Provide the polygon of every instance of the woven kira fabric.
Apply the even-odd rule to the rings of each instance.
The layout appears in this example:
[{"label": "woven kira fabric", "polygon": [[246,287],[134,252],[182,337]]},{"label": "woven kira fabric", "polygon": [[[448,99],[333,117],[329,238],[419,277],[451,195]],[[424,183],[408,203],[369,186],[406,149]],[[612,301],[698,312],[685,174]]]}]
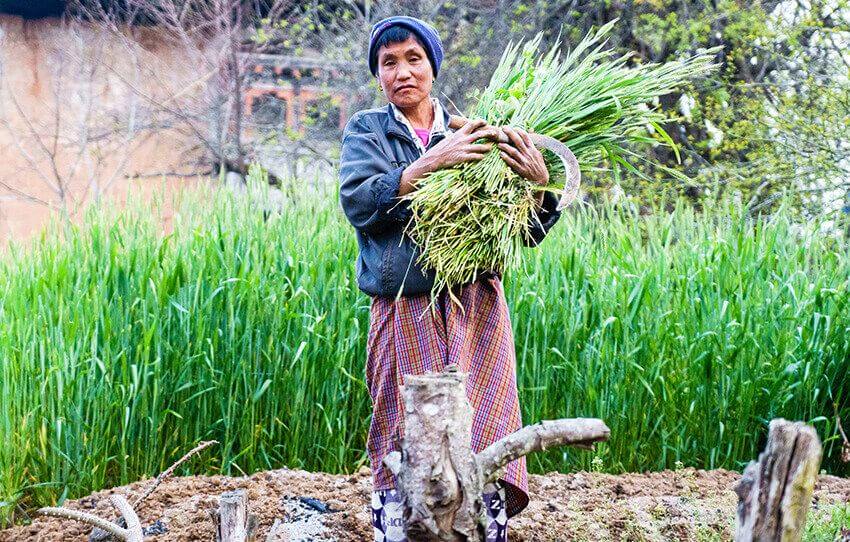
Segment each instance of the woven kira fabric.
[{"label": "woven kira fabric", "polygon": [[[455,363],[461,371],[468,372],[467,395],[474,410],[472,429],[472,450],[477,452],[521,427],[521,415],[517,392],[514,341],[502,283],[497,277],[490,276],[453,291],[464,309],[462,310],[443,291],[435,301],[435,310],[429,310],[430,296],[425,294],[397,298],[373,297],[367,348],[366,379],[373,405],[373,413],[367,443],[375,490],[394,489],[393,475],[381,463],[386,454],[396,449],[396,442],[403,434],[403,413],[400,389],[404,375],[440,371],[448,364]],[[506,489],[506,507],[508,517],[514,516],[528,505],[526,458],[521,458],[508,464],[501,479]]]}]

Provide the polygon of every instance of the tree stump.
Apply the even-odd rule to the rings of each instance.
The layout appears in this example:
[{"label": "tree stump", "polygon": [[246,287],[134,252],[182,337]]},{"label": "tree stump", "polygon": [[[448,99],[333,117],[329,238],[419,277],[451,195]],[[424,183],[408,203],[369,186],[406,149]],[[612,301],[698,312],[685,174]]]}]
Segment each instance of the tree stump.
[{"label": "tree stump", "polygon": [[797,542],[801,539],[822,456],[822,446],[815,429],[801,422],[790,422],[783,419],[775,419],[770,422],[767,445],[764,452],[759,455],[758,461],[750,462],[735,490],[739,498],[735,542]]},{"label": "tree stump", "polygon": [[588,448],[595,442],[608,439],[610,431],[600,419],[567,419],[548,421],[524,428],[475,454],[471,448],[471,429],[473,410],[466,396],[466,373],[458,373],[455,366],[449,366],[445,372],[406,376],[402,392],[404,403],[404,437],[401,442],[401,452],[392,452],[383,461],[396,476],[404,510],[405,526],[408,539],[414,541],[466,542],[484,540],[484,520],[482,500],[482,491],[485,484],[498,478],[502,467],[511,461],[527,454],[554,446],[571,445]]},{"label": "tree stump", "polygon": [[218,513],[213,517],[216,530],[216,542],[250,542],[253,538],[253,532],[256,526],[256,519],[248,514],[246,493],[242,489],[224,493],[220,496]]}]

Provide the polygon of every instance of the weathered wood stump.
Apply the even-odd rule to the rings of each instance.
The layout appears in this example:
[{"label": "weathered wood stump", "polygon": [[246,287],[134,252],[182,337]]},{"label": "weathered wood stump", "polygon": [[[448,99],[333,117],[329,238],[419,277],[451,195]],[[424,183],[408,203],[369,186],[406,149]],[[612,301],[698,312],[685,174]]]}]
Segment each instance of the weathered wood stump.
[{"label": "weathered wood stump", "polygon": [[739,498],[735,542],[795,542],[801,540],[807,514],[822,457],[822,446],[815,429],[801,422],[790,422],[783,419],[771,420],[766,448],[757,461],[750,462],[735,490]]},{"label": "weathered wood stump", "polygon": [[527,454],[555,446],[571,445],[591,449],[593,443],[607,439],[611,431],[599,419],[561,419],[526,427],[474,454],[471,448],[471,429],[473,410],[466,396],[466,373],[457,372],[455,366],[449,366],[444,373],[406,376],[402,393],[404,401],[404,437],[401,442],[401,452],[390,453],[383,461],[397,477],[399,492],[402,498],[407,536],[410,541],[464,542],[484,540],[484,526],[482,491],[485,484],[498,478],[502,467],[511,461]]},{"label": "weathered wood stump", "polygon": [[248,503],[245,491],[240,489],[224,493],[220,496],[218,513],[213,516],[216,532],[216,542],[250,542],[253,538],[256,522],[255,518],[248,514]]}]

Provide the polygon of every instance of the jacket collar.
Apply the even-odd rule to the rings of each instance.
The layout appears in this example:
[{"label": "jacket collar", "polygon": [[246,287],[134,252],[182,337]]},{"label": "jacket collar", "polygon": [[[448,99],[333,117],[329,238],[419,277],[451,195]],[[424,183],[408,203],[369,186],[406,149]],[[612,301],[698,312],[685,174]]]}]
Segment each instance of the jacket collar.
[{"label": "jacket collar", "polygon": [[402,139],[412,141],[412,139],[406,127],[394,117],[393,106],[391,103],[386,106],[387,135],[392,134]]},{"label": "jacket collar", "polygon": [[[387,120],[387,134],[392,134],[409,142],[422,144],[413,131],[412,127],[401,112],[394,104],[390,103],[386,106]],[[450,118],[449,114],[442,106],[437,98],[432,97],[431,100],[439,117],[435,116],[435,121],[432,127],[431,134],[432,139],[436,134],[446,134],[452,131],[448,126]]]}]

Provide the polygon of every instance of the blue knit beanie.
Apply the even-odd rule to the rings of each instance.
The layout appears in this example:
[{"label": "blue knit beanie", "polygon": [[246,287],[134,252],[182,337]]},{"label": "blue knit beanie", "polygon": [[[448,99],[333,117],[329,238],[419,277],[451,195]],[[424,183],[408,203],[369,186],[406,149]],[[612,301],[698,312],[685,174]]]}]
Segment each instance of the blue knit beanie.
[{"label": "blue knit beanie", "polygon": [[436,78],[443,58],[443,49],[441,41],[435,28],[429,24],[417,18],[406,16],[392,16],[377,22],[372,28],[370,36],[368,53],[370,70],[373,76],[377,76],[377,51],[375,45],[383,32],[393,26],[401,26],[415,33],[424,46]]}]

